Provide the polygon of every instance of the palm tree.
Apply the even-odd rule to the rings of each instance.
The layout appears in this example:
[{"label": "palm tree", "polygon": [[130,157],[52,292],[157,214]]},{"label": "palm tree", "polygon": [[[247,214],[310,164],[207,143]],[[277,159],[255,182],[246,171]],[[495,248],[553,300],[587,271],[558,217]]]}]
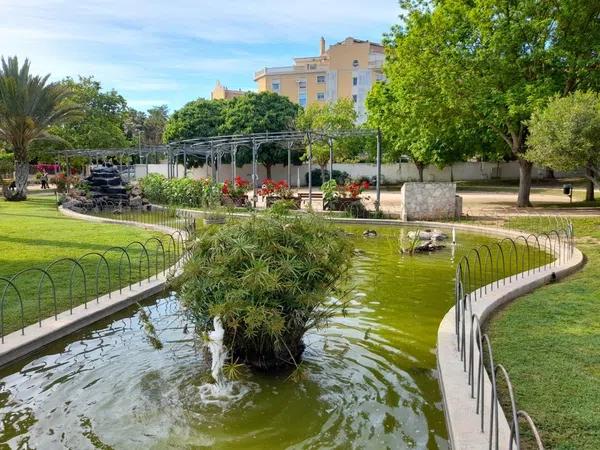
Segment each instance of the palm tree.
[{"label": "palm tree", "polygon": [[12,192],[6,191],[5,195],[8,200],[25,200],[27,196],[27,182],[29,167],[28,147],[33,141],[40,140],[62,140],[48,133],[47,129],[51,126],[63,123],[80,113],[79,106],[66,102],[71,93],[66,87],[59,83],[48,83],[49,74],[42,77],[29,74],[30,64],[28,60],[20,67],[16,56],[6,60],[2,57],[0,71],[0,139],[6,142],[13,149],[15,160],[15,178],[16,190]]}]

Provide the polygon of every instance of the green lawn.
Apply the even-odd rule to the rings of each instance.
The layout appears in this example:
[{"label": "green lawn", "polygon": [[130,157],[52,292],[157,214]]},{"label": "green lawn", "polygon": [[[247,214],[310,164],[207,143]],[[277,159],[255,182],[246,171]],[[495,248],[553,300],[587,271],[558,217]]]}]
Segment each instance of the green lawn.
[{"label": "green lawn", "polygon": [[[167,238],[160,234],[134,227],[108,224],[94,223],[65,217],[57,211],[53,195],[33,195],[25,202],[7,202],[0,199],[0,277],[8,278],[20,271],[31,267],[46,268],[52,261],[62,258],[78,258],[89,252],[102,253],[111,247],[118,246],[125,247],[136,240],[144,244],[150,237],[160,237],[167,249]],[[48,271],[55,283],[57,310],[63,311],[74,305],[95,299],[98,290],[100,294],[108,292],[110,275],[110,289],[114,290],[129,283],[129,263],[121,250],[115,249],[105,254],[109,270],[98,255],[88,255],[80,263],[85,272],[86,290],[84,290],[84,278],[80,268],[70,261],[64,261],[54,266]],[[55,311],[52,284],[41,272],[28,272],[14,280],[23,301],[25,325],[35,323],[39,317],[51,317]],[[131,262],[131,279],[136,280],[148,277],[149,272],[154,273],[163,267],[162,253],[156,240],[147,243],[148,259],[138,243],[128,249]],[[17,294],[10,287],[6,293],[4,306],[0,305],[3,315],[4,335],[21,327],[20,303]],[[7,283],[0,279],[0,299]],[[74,274],[72,287],[69,282],[72,270]],[[38,292],[38,285],[42,279],[42,284]],[[168,266],[168,253],[165,260]]]},{"label": "green lawn", "polygon": [[[600,219],[576,218],[574,222],[578,248],[584,252],[588,260],[583,270],[561,282],[544,287],[510,304],[493,317],[487,327],[494,351],[495,362],[505,365],[511,377],[515,391],[518,407],[529,412],[540,430],[546,449],[561,449],[596,450],[600,448]],[[520,224],[513,221],[512,225],[524,229],[530,228],[533,222],[523,217]]]}]

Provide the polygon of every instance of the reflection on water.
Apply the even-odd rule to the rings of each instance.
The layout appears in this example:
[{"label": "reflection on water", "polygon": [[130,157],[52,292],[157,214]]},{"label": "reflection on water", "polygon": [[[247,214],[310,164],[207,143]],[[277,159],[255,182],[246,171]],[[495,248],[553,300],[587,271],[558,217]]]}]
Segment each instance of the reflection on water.
[{"label": "reflection on water", "polygon": [[[201,448],[231,449],[382,448],[447,448],[443,414],[436,376],[434,347],[438,323],[452,303],[454,269],[450,247],[436,254],[411,257],[400,257],[395,244],[397,231],[382,228],[377,239],[355,239],[358,249],[352,282],[355,287],[347,316],[335,318],[328,328],[310,332],[306,337],[305,366],[300,377],[289,379],[288,374],[269,375],[246,372],[230,385],[228,395],[206,396],[211,361],[190,332],[184,333],[184,320],[174,295],[145,304],[146,309],[165,348],[156,351],[147,340],[134,308],[58,343],[25,362],[0,372],[0,449],[6,443],[10,448],[133,449]],[[462,250],[483,241],[460,235],[456,258],[462,256]]]}]

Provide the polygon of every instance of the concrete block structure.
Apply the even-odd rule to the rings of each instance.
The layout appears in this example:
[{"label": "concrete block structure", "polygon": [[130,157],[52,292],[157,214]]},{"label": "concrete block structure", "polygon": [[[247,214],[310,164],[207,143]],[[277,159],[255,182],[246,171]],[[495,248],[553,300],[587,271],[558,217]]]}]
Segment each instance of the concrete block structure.
[{"label": "concrete block structure", "polygon": [[401,193],[401,220],[437,220],[452,219],[459,216],[461,211],[457,210],[458,206],[455,183],[407,182],[402,186]]}]

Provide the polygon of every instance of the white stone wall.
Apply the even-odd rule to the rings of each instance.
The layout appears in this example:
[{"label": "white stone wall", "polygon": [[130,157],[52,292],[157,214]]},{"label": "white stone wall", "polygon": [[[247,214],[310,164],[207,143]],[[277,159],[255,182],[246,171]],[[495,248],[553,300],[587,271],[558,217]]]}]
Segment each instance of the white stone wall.
[{"label": "white stone wall", "polygon": [[[466,162],[456,163],[443,169],[439,169],[434,166],[428,166],[424,171],[424,182],[442,182],[487,180],[495,178],[506,179],[519,179],[519,165],[517,161],[500,163],[480,162]],[[418,171],[413,163],[382,164],[383,184],[397,184],[409,181],[418,181]],[[377,169],[375,164],[363,163],[335,163],[334,170],[345,171],[353,178],[376,176]],[[309,169],[306,163],[300,166],[291,165],[291,185],[296,188],[299,178],[300,186],[306,186],[305,175]],[[188,176],[194,178],[211,177],[211,166],[205,165],[201,167],[193,168],[188,170]],[[274,165],[272,169],[272,178],[276,180],[287,179],[287,167],[282,165]],[[236,173],[249,181],[252,177],[252,164],[247,164],[237,169]],[[230,164],[223,164],[219,171],[219,181],[232,178],[232,170]],[[149,164],[149,172],[167,174],[167,164]],[[534,166],[532,175],[535,180],[545,177],[545,168]],[[266,176],[266,168],[259,163],[258,168],[258,178],[259,184]],[[136,165],[136,177],[144,176],[146,171],[146,165]],[[573,173],[566,173],[555,171],[556,177],[573,176]],[[184,172],[183,165],[179,165],[179,177],[183,177]],[[313,164],[313,169],[319,169],[318,165]]]},{"label": "white stone wall", "polygon": [[444,182],[407,182],[402,186],[401,193],[401,220],[442,220],[456,217],[456,184]]}]

